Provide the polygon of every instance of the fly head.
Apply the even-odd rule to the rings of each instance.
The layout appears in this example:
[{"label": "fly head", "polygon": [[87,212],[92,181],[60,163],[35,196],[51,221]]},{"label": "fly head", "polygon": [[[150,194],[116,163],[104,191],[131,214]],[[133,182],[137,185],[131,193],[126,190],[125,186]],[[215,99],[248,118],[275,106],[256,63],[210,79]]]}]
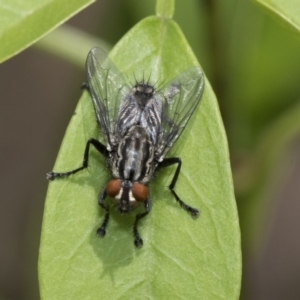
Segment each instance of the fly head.
[{"label": "fly head", "polygon": [[107,183],[106,188],[106,192],[109,197],[113,198],[116,206],[116,210],[123,214],[130,214],[131,210],[136,208],[141,203],[145,201],[148,197],[148,189],[145,185],[138,182],[132,182],[128,180],[124,180],[112,179]]}]

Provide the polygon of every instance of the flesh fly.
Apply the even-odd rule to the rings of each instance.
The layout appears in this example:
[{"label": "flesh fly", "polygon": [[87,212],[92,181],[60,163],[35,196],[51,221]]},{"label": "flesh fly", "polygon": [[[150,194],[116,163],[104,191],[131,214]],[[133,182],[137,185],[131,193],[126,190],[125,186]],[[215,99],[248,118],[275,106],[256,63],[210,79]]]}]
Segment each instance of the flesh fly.
[{"label": "flesh fly", "polygon": [[117,211],[123,214],[127,214],[140,205],[144,206],[144,211],[136,215],[133,227],[134,245],[141,248],[143,242],[138,230],[138,222],[151,211],[151,203],[148,186],[156,173],[163,168],[176,164],[177,167],[169,187],[171,192],[181,207],[193,217],[199,216],[199,210],[188,205],[178,196],[174,189],[180,172],[182,162],[179,157],[165,157],[181,134],[200,101],[204,87],[204,77],[200,68],[196,66],[190,68],[180,74],[162,88],[158,90],[147,81],[143,80],[131,85],[127,83],[122,74],[102,49],[95,47],[90,50],[86,62],[87,81],[84,85],[91,97],[96,115],[97,122],[104,139],[104,143],[91,137],[87,142],[84,154],[82,166],[71,171],[62,173],[52,172],[47,173],[47,179],[52,180],[65,177],[78,172],[88,167],[90,145],[92,145],[105,157],[108,167],[111,172],[111,178],[102,189],[99,195],[98,202],[105,212],[104,220],[96,233],[101,237],[105,236],[110,214],[110,207],[106,200],[107,196],[113,199]]}]

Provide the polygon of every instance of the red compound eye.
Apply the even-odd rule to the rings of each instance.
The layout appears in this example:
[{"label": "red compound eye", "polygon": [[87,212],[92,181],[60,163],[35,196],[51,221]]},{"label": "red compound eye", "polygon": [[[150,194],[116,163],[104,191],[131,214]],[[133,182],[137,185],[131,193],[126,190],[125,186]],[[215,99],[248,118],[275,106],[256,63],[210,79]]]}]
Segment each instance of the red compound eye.
[{"label": "red compound eye", "polygon": [[119,180],[111,180],[107,183],[106,188],[106,193],[107,193],[109,197],[114,198],[118,195],[121,189],[121,181]]},{"label": "red compound eye", "polygon": [[137,182],[134,182],[132,186],[132,194],[136,201],[139,202],[143,202],[147,199],[148,193],[148,188],[144,185]]}]

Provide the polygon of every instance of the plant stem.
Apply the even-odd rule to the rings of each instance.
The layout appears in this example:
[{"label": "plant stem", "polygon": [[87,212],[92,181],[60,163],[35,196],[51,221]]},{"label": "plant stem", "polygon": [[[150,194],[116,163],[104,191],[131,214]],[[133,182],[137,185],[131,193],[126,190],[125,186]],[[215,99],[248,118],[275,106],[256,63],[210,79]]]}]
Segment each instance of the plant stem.
[{"label": "plant stem", "polygon": [[160,17],[171,19],[172,18],[174,13],[174,9],[175,5],[174,4],[174,0],[157,0],[156,3],[156,15]]},{"label": "plant stem", "polygon": [[88,52],[93,46],[98,46],[102,48],[107,51],[111,48],[109,44],[102,40],[98,39],[93,36],[87,34],[82,31],[67,25],[64,25],[47,35],[35,44],[35,46],[80,67],[84,68],[85,64],[85,60]]}]

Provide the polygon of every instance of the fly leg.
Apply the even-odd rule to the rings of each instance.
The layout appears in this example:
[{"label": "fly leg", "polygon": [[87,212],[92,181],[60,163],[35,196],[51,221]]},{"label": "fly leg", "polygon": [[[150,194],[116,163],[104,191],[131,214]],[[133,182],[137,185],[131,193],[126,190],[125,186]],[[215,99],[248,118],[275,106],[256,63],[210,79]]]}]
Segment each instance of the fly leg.
[{"label": "fly leg", "polygon": [[163,161],[159,163],[158,168],[162,168],[170,166],[177,163],[177,167],[169,188],[174,196],[176,200],[184,210],[188,212],[192,217],[198,217],[200,212],[199,211],[199,210],[188,205],[182,200],[181,200],[177,194],[174,189],[180,172],[181,166],[182,163],[180,158],[174,157],[170,157],[172,158],[167,158],[163,160]]},{"label": "fly leg", "polygon": [[148,196],[144,203],[144,205],[145,211],[136,215],[135,221],[133,225],[133,229],[134,243],[137,248],[139,248],[143,246],[143,241],[139,234],[137,227],[138,225],[139,220],[146,216],[149,212],[150,212],[151,208],[150,198]]},{"label": "fly leg", "polygon": [[78,168],[71,171],[61,173],[49,172],[46,174],[46,178],[49,180],[53,180],[59,178],[63,178],[76,173],[88,167],[89,151],[91,143],[105,158],[107,158],[109,154],[108,151],[104,145],[97,140],[92,138],[90,138],[87,143],[85,148],[82,166]]},{"label": "fly leg", "polygon": [[106,197],[106,186],[105,186],[100,193],[99,196],[98,200],[98,204],[105,210],[105,214],[104,219],[101,226],[97,230],[97,235],[100,237],[104,237],[106,233],[106,228],[108,224],[109,218],[109,205],[105,204],[104,201]]}]

